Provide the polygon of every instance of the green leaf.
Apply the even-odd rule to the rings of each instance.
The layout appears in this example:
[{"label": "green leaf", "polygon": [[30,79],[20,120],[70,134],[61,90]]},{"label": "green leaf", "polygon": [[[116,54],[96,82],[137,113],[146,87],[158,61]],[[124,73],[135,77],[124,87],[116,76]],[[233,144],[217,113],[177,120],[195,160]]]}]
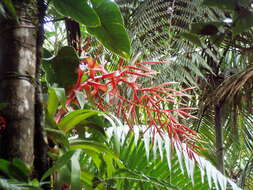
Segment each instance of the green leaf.
[{"label": "green leaf", "polygon": [[109,154],[104,154],[103,157],[106,164],[107,172],[107,177],[110,177],[108,178],[112,177],[112,176],[115,171],[115,169],[113,165],[113,160],[112,156],[108,155]]},{"label": "green leaf", "polygon": [[104,145],[104,144],[92,141],[84,140],[76,140],[71,143],[70,148],[72,150],[81,149],[95,152],[100,154],[101,153],[105,153],[109,155],[110,155],[116,159],[117,159],[117,157],[109,148]]},{"label": "green leaf", "polygon": [[1,110],[8,106],[8,103],[0,103],[0,110]]},{"label": "green leaf", "polygon": [[25,188],[20,187],[13,182],[13,183],[6,179],[4,179],[0,178],[0,189],[7,190],[22,190]]},{"label": "green leaf", "polygon": [[87,27],[88,32],[93,35],[96,36],[99,41],[107,48],[113,52],[123,57],[128,58],[130,53],[130,42],[128,34],[126,30],[123,25],[123,19],[120,11],[116,3],[112,2],[108,0],[91,0],[92,4],[95,10],[99,16],[101,21],[101,26],[95,28]]},{"label": "green leaf", "polygon": [[223,32],[224,28],[223,30],[223,23],[221,22],[210,22],[206,23],[195,23],[191,24],[191,27],[190,32],[195,34],[204,35],[215,35],[219,32]]},{"label": "green leaf", "polygon": [[205,0],[203,1],[203,5],[205,5],[211,7],[216,7],[221,9],[230,10],[235,10],[238,5],[237,0]]},{"label": "green leaf", "polygon": [[69,143],[68,140],[65,135],[62,131],[56,129],[46,128],[45,127],[45,131],[47,132],[47,135],[53,137],[53,139],[59,143],[62,143],[60,144],[64,145],[65,148],[69,147]]},{"label": "green leaf", "polygon": [[14,172],[12,173],[15,173],[18,178],[18,179],[26,181],[30,180],[29,179],[29,177],[31,172],[30,170],[22,160],[15,158],[14,158],[12,162],[10,167],[12,168],[10,170]]},{"label": "green leaf", "polygon": [[62,156],[57,160],[53,166],[54,167],[52,167],[48,170],[47,171],[43,176],[41,180],[43,181],[44,180],[53,173],[60,169],[63,166],[68,163],[75,152],[75,150],[70,150],[72,151],[69,151],[63,154],[63,156]]},{"label": "green leaf", "polygon": [[54,117],[56,112],[58,108],[58,102],[59,104],[57,96],[55,92],[52,88],[49,88],[48,91],[48,99],[47,112],[50,117]]},{"label": "green leaf", "polygon": [[72,119],[78,115],[92,111],[94,110],[81,109],[83,110],[79,110],[73,111],[69,113],[63,117],[58,125],[59,128],[61,128],[65,125]]},{"label": "green leaf", "polygon": [[180,36],[185,39],[200,47],[202,46],[201,42],[198,36],[194,34],[188,33],[182,33]]},{"label": "green leaf", "polygon": [[67,46],[65,46],[59,50],[58,55],[53,58],[45,60],[43,66],[44,70],[46,73],[46,79],[51,85],[55,83],[59,85],[61,87],[67,87],[72,84],[76,81],[77,77],[76,69],[78,68],[79,64],[79,60],[74,48]]},{"label": "green leaf", "polygon": [[94,175],[94,174],[88,171],[84,170],[82,170],[81,173],[81,178],[82,182],[83,182],[89,185],[89,186],[93,186],[93,180],[95,176]]},{"label": "green leaf", "polygon": [[65,93],[65,89],[63,88],[51,88],[54,90],[58,100],[63,107],[64,107],[66,103],[66,98],[67,100]]},{"label": "green leaf", "polygon": [[63,127],[62,129],[66,132],[72,129],[78,125],[79,123],[88,118],[92,116],[98,114],[95,112],[90,112],[82,114],[81,114],[72,119],[64,126]]},{"label": "green leaf", "polygon": [[243,12],[239,12],[239,16],[237,13],[236,15],[234,21],[235,19],[235,22],[232,27],[233,35],[234,36],[235,36],[243,32],[250,30],[250,29],[253,25],[253,12],[251,12],[251,11],[247,9],[243,9]]},{"label": "green leaf", "polygon": [[70,184],[71,172],[71,170],[69,166],[71,164],[67,164],[63,166],[57,171],[58,175],[57,179],[56,180],[56,188],[54,189],[61,189],[63,184]]},{"label": "green leaf", "polygon": [[98,111],[88,110],[77,110],[72,112],[63,118],[61,122],[59,124],[59,128],[60,128],[66,132],[72,129],[78,125],[81,122],[86,119],[90,117],[98,114],[99,113]]},{"label": "green leaf", "polygon": [[4,0],[2,1],[3,3],[6,7],[9,12],[13,18],[16,18],[17,16],[16,11],[13,5],[12,0]]},{"label": "green leaf", "polygon": [[95,9],[91,8],[87,2],[87,0],[71,0],[73,1],[67,0],[53,0],[53,3],[55,7],[62,15],[71,17],[74,20],[90,27],[96,27],[101,25],[100,20],[97,14],[94,10]]},{"label": "green leaf", "polygon": [[6,160],[2,159],[0,159],[0,171],[9,177],[11,177],[10,171],[9,170],[10,162]]},{"label": "green leaf", "polygon": [[8,160],[0,159],[0,171],[6,175],[10,178],[18,179],[19,180],[24,181],[28,181],[29,177],[31,171],[30,170],[25,164],[24,162],[19,159],[15,158],[14,158],[12,162],[6,161]]},{"label": "green leaf", "polygon": [[81,181],[80,177],[81,171],[79,159],[80,154],[80,150],[77,150],[73,156],[72,155],[71,162],[71,189],[82,189],[81,186]]}]

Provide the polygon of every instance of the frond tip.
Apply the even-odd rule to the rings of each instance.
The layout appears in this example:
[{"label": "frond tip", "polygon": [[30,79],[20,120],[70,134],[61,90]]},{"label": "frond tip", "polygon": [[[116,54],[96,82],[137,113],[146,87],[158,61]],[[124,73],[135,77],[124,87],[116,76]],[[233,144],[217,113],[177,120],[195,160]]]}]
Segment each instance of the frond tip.
[{"label": "frond tip", "polygon": [[[146,154],[147,159],[149,159],[149,155],[153,152],[154,157],[160,155],[162,161],[165,153],[168,164],[169,170],[172,170],[173,165],[172,160],[172,156],[176,155],[179,162],[179,166],[182,173],[186,172],[188,176],[191,180],[191,183],[194,184],[194,179],[195,165],[198,167],[201,175],[201,180],[202,184],[207,183],[210,189],[214,186],[216,190],[225,190],[229,188],[230,185],[233,190],[241,190],[233,181],[225,176],[219,171],[208,161],[204,158],[200,156],[195,152],[187,146],[187,144],[181,142],[181,141],[170,138],[167,133],[163,132],[162,136],[158,133],[154,133],[156,128],[154,126],[136,125],[132,127],[132,129],[128,126],[122,124],[119,120],[115,120],[117,124],[110,118],[110,122],[114,126],[107,129],[107,135],[111,138],[114,134],[120,141],[121,145],[123,145],[129,133],[133,132],[135,141],[136,145],[139,140],[144,143]],[[206,175],[207,181],[205,178]],[[108,118],[108,116],[105,117]]]}]

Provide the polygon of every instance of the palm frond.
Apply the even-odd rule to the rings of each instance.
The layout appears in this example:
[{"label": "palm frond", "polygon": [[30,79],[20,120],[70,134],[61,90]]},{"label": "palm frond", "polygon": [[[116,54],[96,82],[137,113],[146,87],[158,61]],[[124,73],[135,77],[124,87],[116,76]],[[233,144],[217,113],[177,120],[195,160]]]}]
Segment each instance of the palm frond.
[{"label": "palm frond", "polygon": [[253,78],[253,68],[251,67],[247,69],[232,76],[226,79],[215,91],[215,96],[214,94],[215,101],[219,101],[223,100],[227,97],[229,97],[229,99],[233,99],[233,98],[242,88],[246,83],[247,82]]},{"label": "palm frond", "polygon": [[[122,125],[120,121],[117,120],[117,126],[114,121],[110,121],[115,125],[107,130],[108,137],[115,135],[122,147],[120,153],[121,157],[129,170],[135,171],[133,175],[136,177],[140,177],[136,171],[140,171],[143,172],[141,179],[143,179],[143,176],[149,179],[158,178],[161,183],[164,181],[168,183],[168,189],[190,189],[195,188],[200,189],[215,188],[224,190],[228,188],[236,189],[240,189],[233,181],[222,174],[208,161],[191,150],[183,143],[182,144],[175,140],[169,138],[167,134],[159,134],[155,133],[155,128],[151,126],[134,126],[132,129],[127,126]],[[195,169],[195,164],[198,169]]]}]

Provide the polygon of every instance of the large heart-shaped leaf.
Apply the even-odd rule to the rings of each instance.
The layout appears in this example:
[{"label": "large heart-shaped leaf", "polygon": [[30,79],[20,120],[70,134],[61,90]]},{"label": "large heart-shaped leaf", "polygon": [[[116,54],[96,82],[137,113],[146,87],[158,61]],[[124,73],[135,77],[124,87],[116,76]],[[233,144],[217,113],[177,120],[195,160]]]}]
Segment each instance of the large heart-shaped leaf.
[{"label": "large heart-shaped leaf", "polygon": [[101,22],[101,26],[93,28],[89,27],[87,27],[88,32],[93,35],[96,36],[99,41],[107,48],[113,52],[121,56],[126,58],[129,56],[130,52],[130,42],[128,34],[126,30],[123,25],[123,20],[122,16],[118,7],[115,3],[108,0],[91,0],[92,4],[95,11],[96,11],[100,18]]},{"label": "large heart-shaped leaf", "polygon": [[90,7],[86,0],[53,0],[54,5],[58,12],[60,12],[62,15],[71,17],[74,20],[90,27],[96,27],[101,25],[100,20],[97,14],[94,10],[94,9]]},{"label": "large heart-shaped leaf", "polygon": [[79,60],[74,49],[72,47],[66,46],[59,50],[58,55],[51,59],[49,59],[45,60],[43,64],[43,68],[46,74],[46,79],[51,85],[54,83],[58,84],[58,86],[62,87],[66,87],[73,84],[77,78],[77,74],[76,69],[77,69],[79,64]]}]

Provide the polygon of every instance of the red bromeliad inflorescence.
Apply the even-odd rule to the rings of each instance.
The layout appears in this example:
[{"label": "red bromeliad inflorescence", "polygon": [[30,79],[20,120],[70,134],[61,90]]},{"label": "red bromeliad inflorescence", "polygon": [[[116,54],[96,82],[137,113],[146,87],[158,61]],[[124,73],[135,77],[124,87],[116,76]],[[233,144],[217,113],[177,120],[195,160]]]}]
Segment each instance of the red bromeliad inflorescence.
[{"label": "red bromeliad inflorescence", "polygon": [[[162,134],[161,131],[166,131],[171,139],[179,142],[183,142],[189,145],[189,147],[196,148],[193,144],[197,138],[197,133],[186,126],[179,123],[177,117],[185,118],[193,118],[193,116],[186,112],[192,109],[187,107],[177,108],[174,107],[181,104],[177,101],[181,97],[189,97],[185,92],[190,89],[177,90],[171,87],[176,82],[167,82],[156,86],[146,87],[145,88],[138,85],[138,79],[142,77],[153,77],[156,73],[154,70],[150,69],[150,65],[155,64],[165,64],[162,62],[138,62],[122,67],[124,61],[120,60],[119,69],[112,72],[108,72],[105,67],[92,58],[86,58],[79,63],[83,66],[85,63],[85,69],[78,68],[78,78],[73,88],[69,93],[66,105],[68,106],[72,103],[77,103],[76,91],[83,92],[91,102],[93,102],[101,111],[108,112],[112,112],[125,121],[130,127],[135,124],[139,124],[145,122],[150,127],[154,127],[154,133]],[[58,111],[57,118],[58,122],[66,112],[63,109]],[[83,75],[87,75],[87,80],[82,81]]]}]

